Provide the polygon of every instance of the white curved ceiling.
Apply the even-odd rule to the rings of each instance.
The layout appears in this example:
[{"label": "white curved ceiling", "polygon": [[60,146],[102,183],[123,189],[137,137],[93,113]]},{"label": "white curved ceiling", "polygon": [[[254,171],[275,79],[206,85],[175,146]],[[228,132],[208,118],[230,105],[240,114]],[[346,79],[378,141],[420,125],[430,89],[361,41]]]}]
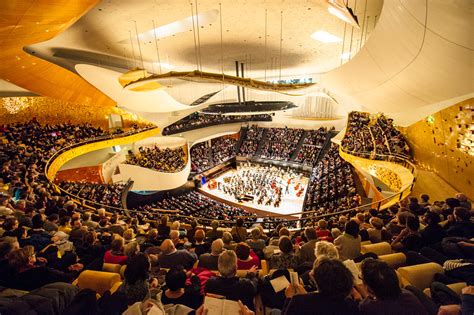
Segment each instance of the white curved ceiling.
[{"label": "white curved ceiling", "polygon": [[344,65],[323,75],[322,84],[335,92],[349,97],[358,103],[374,111],[393,112],[413,111],[414,108],[422,107],[470,94],[474,89],[474,74],[473,67],[474,49],[473,24],[474,2],[467,0],[385,0],[381,15],[376,28],[365,45],[353,59]]}]

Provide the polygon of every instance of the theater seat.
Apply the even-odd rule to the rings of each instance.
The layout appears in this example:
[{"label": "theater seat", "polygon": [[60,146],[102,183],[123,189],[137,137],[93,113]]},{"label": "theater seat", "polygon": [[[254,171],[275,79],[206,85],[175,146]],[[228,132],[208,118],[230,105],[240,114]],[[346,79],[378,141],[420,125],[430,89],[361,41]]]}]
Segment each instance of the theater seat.
[{"label": "theater seat", "polygon": [[[463,282],[457,282],[459,283],[449,284],[446,286],[448,287],[459,295],[461,295],[462,291],[463,288],[467,286],[467,283]],[[430,288],[426,288],[423,292],[429,297],[431,298],[431,292]]]},{"label": "theater seat", "polygon": [[113,294],[120,286],[122,284],[120,276],[118,273],[115,273],[100,271],[84,270],[79,276],[72,284],[75,285],[81,290],[86,288],[91,289],[97,292],[101,297],[108,289]]},{"label": "theater seat", "polygon": [[406,255],[403,253],[391,253],[393,254],[381,255],[380,254],[379,259],[385,262],[390,266],[394,268],[397,268],[405,264],[406,260]]},{"label": "theater seat", "polygon": [[429,288],[434,279],[434,275],[437,273],[445,273],[441,265],[432,262],[430,263],[421,264],[410,266],[402,267],[398,268],[398,271],[403,278],[407,280],[410,284],[419,289],[422,290]]},{"label": "theater seat", "polygon": [[383,255],[391,254],[392,252],[391,246],[389,243],[385,242],[381,242],[379,243],[363,245],[361,247],[361,253],[364,254],[371,252],[377,254],[378,256]]},{"label": "theater seat", "polygon": [[122,265],[120,269],[119,273],[122,279],[124,279],[124,273],[127,266],[128,265]]},{"label": "theater seat", "polygon": [[104,263],[103,266],[102,271],[114,273],[120,273],[120,270],[122,266],[120,264]]}]

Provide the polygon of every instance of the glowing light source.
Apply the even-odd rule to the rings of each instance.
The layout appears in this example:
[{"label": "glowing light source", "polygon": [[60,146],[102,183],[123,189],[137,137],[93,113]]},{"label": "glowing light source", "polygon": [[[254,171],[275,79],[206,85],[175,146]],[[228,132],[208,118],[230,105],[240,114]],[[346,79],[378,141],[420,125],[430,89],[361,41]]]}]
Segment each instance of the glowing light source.
[{"label": "glowing light source", "polygon": [[29,107],[30,105],[28,102],[28,98],[26,97],[7,97],[2,99],[3,105],[4,108],[11,114],[15,114]]},{"label": "glowing light source", "polygon": [[311,37],[312,38],[321,42],[328,43],[335,43],[342,42],[342,39],[339,37],[329,33],[325,31],[317,31],[312,34]]},{"label": "glowing light source", "polygon": [[435,120],[435,118],[431,115],[427,117],[426,120],[428,123],[433,124]]}]

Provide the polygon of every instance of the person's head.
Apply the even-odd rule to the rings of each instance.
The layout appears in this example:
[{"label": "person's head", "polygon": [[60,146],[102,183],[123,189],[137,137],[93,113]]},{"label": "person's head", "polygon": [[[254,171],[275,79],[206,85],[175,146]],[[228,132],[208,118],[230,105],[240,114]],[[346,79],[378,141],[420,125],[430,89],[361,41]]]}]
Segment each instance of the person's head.
[{"label": "person's head", "polygon": [[129,258],[134,256],[140,252],[140,247],[138,243],[139,242],[134,241],[132,242],[130,242],[124,246],[124,256],[125,254]]},{"label": "person's head", "polygon": [[168,223],[169,218],[168,215],[164,215],[162,216],[160,221],[161,225],[167,225]]},{"label": "person's head", "polygon": [[279,237],[283,236],[287,236],[290,237],[290,235],[291,235],[289,230],[285,227],[282,227],[279,231]]},{"label": "person's head", "polygon": [[171,225],[171,230],[179,230],[180,228],[180,222],[178,221],[174,221]]},{"label": "person's head", "polygon": [[204,230],[200,229],[199,229],[195,231],[194,238],[196,242],[202,242],[205,238],[205,234]]},{"label": "person's head", "polygon": [[59,221],[59,217],[58,214],[54,213],[52,214],[50,214],[47,218],[48,221],[55,223]]},{"label": "person's head", "polygon": [[217,220],[213,220],[211,223],[211,227],[213,230],[217,230],[217,229],[219,226],[219,222]]},{"label": "person's head", "polygon": [[278,245],[281,252],[287,254],[287,253],[291,253],[293,249],[293,245],[290,238],[287,236],[281,236],[279,239],[279,245]]},{"label": "person's head", "polygon": [[230,245],[233,239],[233,238],[231,233],[226,231],[226,232],[223,233],[223,237],[222,238],[223,243],[228,245],[229,243]]},{"label": "person's head", "polygon": [[369,221],[370,225],[371,225],[377,230],[382,230],[383,226],[384,228],[383,220],[377,217],[371,217]]},{"label": "person's head", "polygon": [[211,245],[211,254],[215,256],[218,256],[224,249],[224,244],[222,240],[223,239],[217,239],[213,241]]},{"label": "person's head", "polygon": [[260,229],[256,227],[251,230],[251,236],[253,240],[257,240],[259,239],[261,235],[261,231]]},{"label": "person's head", "polygon": [[175,251],[175,246],[171,239],[167,239],[165,240],[164,240],[160,247],[161,250],[164,255],[169,254]]},{"label": "person's head", "polygon": [[82,220],[85,221],[89,221],[91,217],[91,214],[88,212],[86,212],[82,214]]},{"label": "person's head", "polygon": [[82,224],[80,220],[79,219],[75,219],[72,223],[72,227],[76,229],[80,229],[82,226]]},{"label": "person's head", "polygon": [[461,207],[455,207],[453,212],[455,220],[458,221],[464,221],[469,222],[471,217],[471,213],[470,212],[467,208]]},{"label": "person's head", "polygon": [[415,232],[419,230],[420,224],[418,217],[414,216],[408,216],[406,220],[406,227],[411,231]]},{"label": "person's head", "polygon": [[179,234],[180,234],[178,230],[171,230],[169,236],[172,241],[176,243],[179,242]]},{"label": "person's head", "polygon": [[236,246],[235,251],[236,254],[238,259],[243,260],[247,260],[249,257],[250,253],[250,249],[249,245],[243,242],[241,242]]},{"label": "person's head", "polygon": [[218,270],[222,277],[227,278],[232,277],[236,274],[237,268],[237,257],[235,252],[231,250],[224,250],[220,255],[218,259]]},{"label": "person's head", "polygon": [[172,291],[176,291],[185,287],[186,280],[187,278],[185,270],[181,268],[171,268],[167,273],[165,277],[166,284],[168,288]]},{"label": "person's head", "polygon": [[332,228],[331,231],[331,235],[334,239],[341,235],[342,233],[340,229],[338,228]]},{"label": "person's head", "polygon": [[191,228],[194,229],[198,226],[198,224],[197,220],[192,220],[190,223]]},{"label": "person's head", "polygon": [[378,215],[378,211],[376,209],[372,208],[371,207],[368,212],[371,217],[376,217]]},{"label": "person's head", "polygon": [[147,232],[147,240],[150,241],[151,241],[155,240],[158,236],[158,230],[155,228],[151,229]]},{"label": "person's head", "polygon": [[0,243],[0,260],[7,258],[10,253],[15,250],[19,249],[20,247],[19,243],[16,237],[4,237],[2,241]]},{"label": "person's head", "polygon": [[126,242],[132,241],[135,237],[135,235],[133,229],[129,228],[130,229],[126,229],[123,233],[123,237]]},{"label": "person's head", "polygon": [[362,213],[357,213],[355,218],[357,223],[361,224],[361,223],[365,222],[365,215]]},{"label": "person's head", "polygon": [[12,231],[19,227],[19,221],[14,217],[9,217],[7,218],[6,218],[3,225],[3,229],[6,231]]},{"label": "person's head", "polygon": [[59,222],[61,226],[70,226],[71,218],[68,216],[64,216],[62,217],[61,217]]},{"label": "person's head", "polygon": [[124,276],[125,280],[128,284],[134,284],[138,281],[148,280],[150,267],[150,263],[149,259],[147,255],[143,253],[138,253],[129,259],[127,263],[127,267],[124,272]]},{"label": "person's head", "polygon": [[87,247],[92,245],[96,242],[97,238],[97,233],[94,231],[86,231],[83,235],[82,240],[83,246]]},{"label": "person's head", "polygon": [[467,201],[467,196],[465,194],[461,193],[458,193],[455,195],[456,199],[457,199],[462,202]]},{"label": "person's head", "polygon": [[366,285],[369,291],[377,297],[377,299],[383,300],[396,298],[401,295],[401,291],[398,278],[394,269],[392,268],[385,262],[371,258],[366,258],[361,265],[361,272],[364,284]]},{"label": "person's head", "polygon": [[455,207],[459,207],[460,205],[460,201],[458,199],[454,198],[447,198],[445,201],[445,203],[450,207],[448,208],[454,209]]},{"label": "person's head", "polygon": [[345,233],[357,238],[359,233],[359,224],[355,221],[353,220],[351,220],[347,222],[345,226]]},{"label": "person's head", "polygon": [[97,211],[98,216],[101,218],[105,217],[106,216],[106,212],[105,208],[99,208]]},{"label": "person's head", "polygon": [[307,227],[304,232],[305,235],[308,241],[309,241],[317,239],[317,235],[316,230],[312,227]]},{"label": "person's head", "polygon": [[239,227],[243,227],[244,223],[244,220],[242,218],[238,218],[236,222],[236,225]]},{"label": "person's head", "polygon": [[8,261],[10,266],[16,269],[19,269],[26,266],[31,263],[34,263],[36,260],[35,254],[34,247],[30,245],[26,245],[28,246],[11,251],[8,256]]},{"label": "person's head", "polygon": [[427,211],[424,215],[423,219],[426,224],[429,225],[434,225],[438,224],[441,220],[439,214],[436,213],[431,211]]},{"label": "person's head", "polygon": [[117,252],[122,252],[123,250],[124,245],[124,241],[122,237],[118,236],[119,237],[115,237],[111,242],[111,250],[114,252],[119,253]]},{"label": "person's head", "polygon": [[427,203],[429,200],[430,199],[429,195],[425,194],[421,194],[420,199],[423,201],[421,202]]},{"label": "person's head", "polygon": [[32,225],[34,229],[39,229],[43,227],[44,223],[43,217],[42,214],[35,214],[32,218]]},{"label": "person's head", "polygon": [[319,293],[324,297],[328,299],[339,300],[345,299],[351,292],[353,285],[353,278],[352,274],[344,264],[340,260],[336,259],[323,258],[316,260],[311,275],[314,279],[318,288]]},{"label": "person's head", "polygon": [[325,241],[318,241],[315,246],[315,255],[317,259],[319,259],[325,257],[332,259],[337,259],[339,258],[339,254],[337,249],[335,245],[332,243]]},{"label": "person's head", "polygon": [[110,219],[110,223],[114,225],[115,224],[117,224],[118,220],[118,216],[116,215],[112,215],[112,217]]}]

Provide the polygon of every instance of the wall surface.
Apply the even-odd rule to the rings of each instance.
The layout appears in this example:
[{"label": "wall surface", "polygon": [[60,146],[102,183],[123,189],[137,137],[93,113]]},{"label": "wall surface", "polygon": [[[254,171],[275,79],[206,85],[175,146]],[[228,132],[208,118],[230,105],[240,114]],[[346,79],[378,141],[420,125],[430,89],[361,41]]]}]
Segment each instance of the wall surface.
[{"label": "wall surface", "polygon": [[124,127],[129,127],[134,124],[143,125],[147,122],[142,120],[136,115],[128,113],[115,107],[107,107],[92,105],[76,104],[47,97],[5,97],[0,99],[0,123],[28,122],[34,117],[41,123],[57,124],[61,123],[70,122],[76,124],[90,123],[94,126],[108,129],[109,123],[108,114],[118,114],[123,116]]},{"label": "wall surface", "polygon": [[472,200],[474,199],[474,156],[460,149],[458,146],[464,137],[470,132],[474,132],[473,127],[473,123],[474,99],[467,100],[435,113],[403,130],[404,133],[412,150],[415,161],[421,168],[435,172],[457,190],[464,193]]}]

